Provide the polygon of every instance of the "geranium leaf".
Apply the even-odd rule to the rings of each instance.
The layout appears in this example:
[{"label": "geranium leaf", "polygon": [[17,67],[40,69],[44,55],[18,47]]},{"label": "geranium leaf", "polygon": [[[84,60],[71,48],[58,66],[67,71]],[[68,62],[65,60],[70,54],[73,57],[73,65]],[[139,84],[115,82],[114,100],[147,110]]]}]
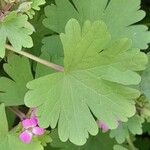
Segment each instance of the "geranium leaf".
[{"label": "geranium leaf", "polygon": [[97,136],[90,136],[86,144],[82,146],[77,146],[69,142],[65,142],[65,143],[60,141],[58,134],[56,130],[55,130],[53,131],[52,131],[51,135],[53,140],[51,144],[51,145],[48,146],[46,150],[49,150],[53,148],[57,148],[59,150],[92,150],[90,149],[94,150],[98,150],[100,148],[103,150],[109,150],[113,149],[113,147],[116,143],[116,141],[112,139],[109,138],[109,134],[107,133],[104,134],[104,133],[99,132]]},{"label": "geranium leaf", "polygon": [[8,132],[8,125],[5,112],[5,108],[4,104],[0,104],[0,114],[1,118],[0,125],[0,136],[2,136]]},{"label": "geranium leaf", "polygon": [[0,21],[0,57],[4,57],[5,53],[5,48],[6,40],[8,39],[9,41],[15,49],[15,50],[19,51],[23,48],[21,47],[25,47],[29,48],[33,46],[32,38],[29,36],[33,33],[34,29],[28,21],[27,22],[28,17],[25,15],[17,14],[17,13],[12,11],[9,15],[5,17],[5,19]]},{"label": "geranium leaf", "polygon": [[32,0],[28,1],[31,2],[31,8],[27,13],[31,19],[32,17],[33,19],[34,14],[35,16],[35,11],[39,11],[40,10],[40,6],[45,4],[47,2],[44,0]]},{"label": "geranium leaf", "polygon": [[146,31],[149,29],[146,26],[142,25],[132,25],[139,21],[143,19],[145,15],[144,11],[140,10],[140,0],[85,0],[73,0],[74,4],[74,6],[68,1],[70,0],[56,0],[56,5],[47,6],[45,9],[46,18],[43,22],[46,27],[55,31],[59,33],[64,32],[65,26],[68,20],[72,18],[73,18],[77,19],[80,23],[81,25],[87,20],[93,21],[102,20],[105,22],[112,37],[112,40],[114,40],[126,37],[132,40],[133,42],[133,47],[136,47],[141,49],[145,49],[149,46],[146,44],[150,42],[150,33]]},{"label": "geranium leaf", "polygon": [[[40,56],[42,58],[48,61],[51,61],[52,62],[63,66],[63,57],[64,57],[62,44],[60,39],[58,35],[55,35],[52,37],[53,36],[45,37],[42,42],[43,44],[42,48],[42,52]],[[56,72],[54,71],[56,70],[51,69],[46,66],[40,65],[42,64],[37,64],[36,71],[36,78],[39,77],[52,73]]]},{"label": "geranium leaf", "polygon": [[126,139],[127,138],[131,135],[129,134],[132,133],[134,135],[138,134],[138,135],[142,134],[142,124],[144,121],[145,120],[141,117],[137,115],[134,116],[127,121],[129,122],[124,123],[120,123],[117,129],[112,130],[110,134],[110,137],[113,137],[111,138],[115,137],[116,141],[120,144],[124,142]]},{"label": "geranium leaf", "polygon": [[[146,97],[150,100],[150,61],[149,62],[146,69],[143,71],[141,77],[142,75],[142,80],[140,86],[139,85],[140,90],[144,93],[142,94],[145,94]],[[149,61],[150,59],[150,54],[148,54],[148,55]]]},{"label": "geranium leaf", "polygon": [[110,45],[110,35],[104,22],[100,21],[97,21],[92,24],[88,21],[86,21],[82,29],[76,19],[72,19],[66,24],[65,34],[61,34],[61,39],[64,49],[64,64],[65,72],[59,73],[54,73],[35,80],[28,83],[27,86],[30,90],[25,97],[25,104],[30,107],[37,107],[39,119],[39,125],[42,127],[48,127],[49,125],[53,128],[55,128],[58,121],[58,130],[61,141],[67,141],[67,139],[76,144],[81,145],[85,143],[89,133],[95,136],[98,132],[98,127],[91,112],[100,120],[104,121],[108,125],[111,130],[117,127],[117,120],[123,121],[127,121],[128,117],[134,116],[135,108],[133,99],[137,98],[141,94],[136,90],[128,87],[125,85],[137,85],[140,81],[140,76],[133,71],[136,71],[144,69],[147,62],[147,58],[145,54],[136,49],[131,49],[131,41],[127,39],[122,39]]},{"label": "geranium leaf", "polygon": [[15,106],[24,104],[24,96],[27,91],[26,85],[29,81],[33,80],[33,79],[30,66],[29,60],[25,58],[21,57],[17,55],[10,54],[7,59],[8,59],[6,64],[3,65],[5,71],[10,77],[11,78],[5,77],[1,77],[0,80],[0,101],[1,102],[5,103],[6,106]]}]

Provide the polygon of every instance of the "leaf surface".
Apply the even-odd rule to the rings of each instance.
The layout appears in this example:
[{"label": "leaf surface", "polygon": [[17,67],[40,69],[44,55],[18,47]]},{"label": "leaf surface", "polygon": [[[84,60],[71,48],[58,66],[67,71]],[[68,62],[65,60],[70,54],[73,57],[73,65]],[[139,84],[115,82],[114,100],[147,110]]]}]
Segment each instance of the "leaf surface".
[{"label": "leaf surface", "polygon": [[27,86],[30,89],[25,96],[25,104],[30,107],[37,107],[39,119],[39,123],[41,127],[48,127],[49,125],[53,128],[55,128],[58,121],[58,130],[61,141],[67,141],[68,139],[72,142],[78,145],[84,144],[89,135],[87,134],[96,135],[98,132],[98,127],[93,117],[93,115],[100,120],[103,120],[108,125],[111,130],[117,127],[117,120],[125,121],[135,113],[135,108],[133,99],[137,98],[140,94],[140,92],[125,85],[132,85],[140,83],[140,76],[134,72],[145,68],[145,64],[147,63],[147,58],[145,54],[136,49],[131,49],[131,41],[127,39],[122,39],[111,45],[109,44],[110,40],[110,35],[104,22],[100,21],[97,21],[92,24],[87,20],[82,29],[76,19],[71,19],[66,26],[65,34],[60,35],[64,50],[64,64],[65,72],[59,73],[54,73],[35,80],[28,83]]},{"label": "leaf surface", "polygon": [[[139,89],[140,87],[140,90],[144,93],[146,97],[150,100],[150,61],[149,62],[146,69],[143,71],[141,77],[142,75],[142,79]],[[150,59],[150,54],[148,54],[148,55],[149,61]]]},{"label": "leaf surface", "polygon": [[113,150],[128,150],[128,149],[120,145],[115,145]]},{"label": "leaf surface", "polygon": [[44,0],[30,0],[31,4],[31,8],[27,13],[31,19],[32,19],[35,14],[35,11],[39,11],[40,10],[40,6],[45,4],[47,2]]},{"label": "leaf surface", "polygon": [[53,4],[45,8],[46,20],[45,18],[43,22],[46,27],[55,31],[58,33],[64,32],[65,26],[68,20],[72,18],[76,19],[80,22],[81,26],[87,20],[93,21],[102,20],[105,22],[112,37],[112,41],[114,41],[125,37],[131,39],[133,42],[133,47],[139,48],[141,49],[145,49],[149,46],[147,45],[150,41],[150,34],[147,27],[143,25],[132,25],[142,20],[145,16],[145,12],[141,10],[139,10],[140,8],[140,0],[85,0],[73,0],[74,4],[74,6],[68,1],[70,0],[55,0],[56,4],[56,5]]},{"label": "leaf surface", "polygon": [[51,135],[53,140],[51,144],[51,145],[48,146],[46,150],[51,150],[49,149],[55,148],[59,150],[92,150],[90,149],[95,150],[99,150],[100,147],[103,150],[109,150],[113,149],[114,144],[116,144],[115,140],[113,140],[109,138],[109,134],[107,133],[104,134],[104,133],[99,132],[98,135],[93,137],[91,135],[90,137],[85,145],[81,146],[77,146],[69,142],[66,142],[64,143],[60,141],[58,134],[55,129],[54,131],[52,131]]},{"label": "leaf surface", "polygon": [[29,81],[33,80],[32,74],[31,71],[29,60],[23,57],[21,57],[17,55],[10,54],[7,59],[8,62],[3,65],[5,71],[9,76],[11,78],[5,77],[1,77],[0,80],[0,100],[1,102],[5,103],[6,106],[15,106],[24,104],[24,96],[27,91],[26,85]]},{"label": "leaf surface", "polygon": [[34,30],[30,23],[26,20],[29,18],[25,15],[17,14],[17,13],[12,11],[4,20],[0,21],[0,57],[4,57],[5,53],[5,48],[6,40],[8,39],[10,43],[11,43],[15,50],[20,51],[21,51],[22,47],[24,47],[29,48],[33,46],[32,38],[30,36],[33,32]]},{"label": "leaf surface", "polygon": [[124,142],[126,139],[127,138],[131,135],[129,134],[132,133],[134,135],[138,134],[138,135],[142,134],[142,124],[144,121],[145,120],[141,117],[137,115],[134,116],[127,121],[129,122],[124,123],[120,123],[117,129],[112,130],[110,134],[110,137],[113,137],[111,138],[115,137],[116,141],[120,144]]}]

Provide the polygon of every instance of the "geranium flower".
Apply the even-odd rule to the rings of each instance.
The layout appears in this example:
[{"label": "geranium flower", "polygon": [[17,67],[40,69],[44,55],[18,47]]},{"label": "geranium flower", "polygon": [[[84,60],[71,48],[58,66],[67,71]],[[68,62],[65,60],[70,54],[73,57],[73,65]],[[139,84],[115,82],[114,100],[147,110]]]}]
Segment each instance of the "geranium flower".
[{"label": "geranium flower", "polygon": [[33,115],[33,117],[31,114],[32,118],[23,120],[21,123],[22,123],[23,131],[19,136],[20,139],[23,143],[28,144],[31,142],[33,137],[36,136],[40,136],[44,134],[45,130],[46,129],[41,128],[38,126],[38,122],[37,117]]}]

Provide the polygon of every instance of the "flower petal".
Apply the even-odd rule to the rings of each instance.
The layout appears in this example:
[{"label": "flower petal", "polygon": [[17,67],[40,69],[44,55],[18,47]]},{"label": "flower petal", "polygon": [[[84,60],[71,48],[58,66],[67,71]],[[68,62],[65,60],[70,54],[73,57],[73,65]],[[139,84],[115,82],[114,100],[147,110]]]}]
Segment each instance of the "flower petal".
[{"label": "flower petal", "polygon": [[26,144],[29,144],[32,140],[32,135],[33,137],[32,133],[26,130],[25,131],[21,133],[19,137],[22,142]]},{"label": "flower petal", "polygon": [[22,121],[22,126],[26,129],[30,128],[31,127],[32,127],[30,119],[26,119]]},{"label": "flower petal", "polygon": [[38,122],[37,117],[33,117],[30,119],[32,126],[32,127],[36,127],[38,124]]},{"label": "flower petal", "polygon": [[38,127],[34,127],[32,130],[32,133],[35,135],[43,135],[45,131],[43,128]]},{"label": "flower petal", "polygon": [[37,126],[37,120],[34,116],[34,118],[28,119],[23,120],[22,122],[22,126],[26,129]]}]

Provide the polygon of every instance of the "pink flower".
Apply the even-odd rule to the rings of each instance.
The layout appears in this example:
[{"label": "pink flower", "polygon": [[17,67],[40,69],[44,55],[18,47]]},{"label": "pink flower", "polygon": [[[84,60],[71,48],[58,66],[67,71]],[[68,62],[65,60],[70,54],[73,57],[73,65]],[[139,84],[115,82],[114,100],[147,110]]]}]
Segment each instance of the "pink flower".
[{"label": "pink flower", "polygon": [[109,127],[102,121],[97,121],[99,128],[102,129],[103,134],[104,133],[108,131],[109,129]]},{"label": "pink flower", "polygon": [[22,142],[26,144],[29,144],[32,140],[33,136],[39,136],[43,135],[45,131],[44,129],[39,127],[38,125],[38,121],[36,117],[33,117],[29,119],[26,119],[22,121],[23,131],[20,135],[19,137]]}]

